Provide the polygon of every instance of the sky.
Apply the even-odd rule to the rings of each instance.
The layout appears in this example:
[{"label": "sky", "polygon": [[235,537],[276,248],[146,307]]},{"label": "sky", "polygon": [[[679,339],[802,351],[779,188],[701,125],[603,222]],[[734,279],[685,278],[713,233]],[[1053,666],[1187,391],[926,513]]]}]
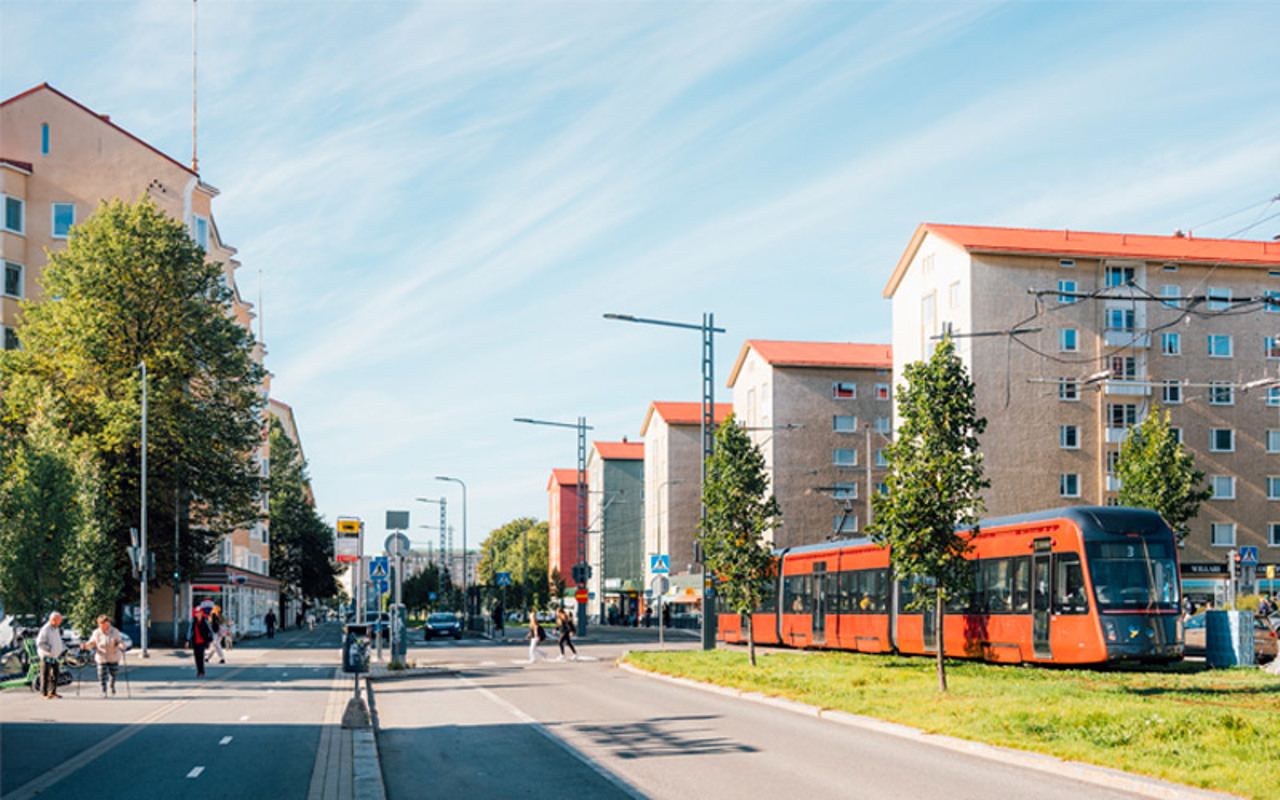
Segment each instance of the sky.
[{"label": "sky", "polygon": [[[201,179],[219,189],[213,213],[221,239],[238,251],[240,292],[260,308],[273,396],[294,407],[320,513],[364,519],[368,553],[382,548],[386,510],[410,510],[414,542],[438,541],[439,509],[414,499],[446,497],[461,546],[461,488],[435,475],[466,481],[468,545],[515,517],[547,518],[549,470],[576,464],[575,431],[513,423],[515,416],[592,425],[592,440],[638,439],[649,402],[700,399],[700,335],[691,331],[606,321],[607,311],[698,324],[706,312],[727,332],[716,339],[716,400],[728,402],[727,376],[744,339],[890,343],[891,307],[881,292],[919,222],[1252,238],[1280,234],[1280,124],[1280,2],[1206,2],[447,2],[316,0],[201,0],[198,5],[198,151]],[[0,97],[47,83],[185,164],[191,157],[192,5],[184,0],[0,0]]]}]

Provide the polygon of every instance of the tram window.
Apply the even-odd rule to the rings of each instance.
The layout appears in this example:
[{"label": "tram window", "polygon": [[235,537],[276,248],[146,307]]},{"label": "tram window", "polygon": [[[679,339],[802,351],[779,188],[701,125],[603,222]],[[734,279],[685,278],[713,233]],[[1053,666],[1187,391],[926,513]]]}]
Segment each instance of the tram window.
[{"label": "tram window", "polygon": [[855,596],[857,607],[857,613],[865,614],[874,613],[875,570],[863,570],[858,573],[858,587]]},{"label": "tram window", "polygon": [[913,580],[906,579],[899,582],[898,597],[898,613],[920,613],[909,611],[910,606],[914,600],[914,594],[913,590],[914,584]]},{"label": "tram window", "polygon": [[785,578],[785,613],[811,613],[810,575],[798,575]]},{"label": "tram window", "polygon": [[1025,557],[1013,558],[1012,571],[1013,577],[1012,608],[1013,613],[1025,614],[1031,612],[1030,595],[1030,559]]},{"label": "tram window", "polygon": [[838,574],[838,597],[836,601],[835,612],[841,614],[846,614],[853,613],[852,602],[850,598],[856,579],[856,573],[849,571],[843,571]]},{"label": "tram window", "polygon": [[1088,604],[1079,555],[1074,553],[1063,553],[1054,555],[1055,567],[1053,614],[1088,614]]},{"label": "tram window", "polygon": [[1012,558],[982,560],[975,592],[978,596],[975,604],[979,613],[998,614],[1007,614],[1013,610],[1013,599]]},{"label": "tram window", "polygon": [[764,613],[769,614],[776,613],[777,599],[777,595],[776,580],[771,579],[762,591],[756,608],[754,613]]}]

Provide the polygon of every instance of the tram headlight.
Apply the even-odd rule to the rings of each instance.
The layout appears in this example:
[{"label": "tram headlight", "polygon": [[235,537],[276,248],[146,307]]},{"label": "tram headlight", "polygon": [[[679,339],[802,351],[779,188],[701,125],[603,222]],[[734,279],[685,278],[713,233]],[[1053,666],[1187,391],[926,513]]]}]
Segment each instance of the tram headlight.
[{"label": "tram headlight", "polygon": [[1113,620],[1103,618],[1103,627],[1104,633],[1108,642],[1115,642],[1117,639],[1117,630]]}]

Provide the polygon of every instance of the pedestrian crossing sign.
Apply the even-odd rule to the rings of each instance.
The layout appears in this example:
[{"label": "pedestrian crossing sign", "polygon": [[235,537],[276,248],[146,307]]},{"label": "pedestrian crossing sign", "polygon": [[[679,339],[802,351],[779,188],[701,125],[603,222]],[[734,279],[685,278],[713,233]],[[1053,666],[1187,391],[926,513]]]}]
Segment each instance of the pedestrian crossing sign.
[{"label": "pedestrian crossing sign", "polygon": [[369,566],[369,575],[371,580],[381,579],[385,579],[389,577],[389,571],[387,559],[380,557],[371,559]]},{"label": "pedestrian crossing sign", "polygon": [[653,574],[670,574],[669,555],[664,554],[650,556],[650,572]]}]

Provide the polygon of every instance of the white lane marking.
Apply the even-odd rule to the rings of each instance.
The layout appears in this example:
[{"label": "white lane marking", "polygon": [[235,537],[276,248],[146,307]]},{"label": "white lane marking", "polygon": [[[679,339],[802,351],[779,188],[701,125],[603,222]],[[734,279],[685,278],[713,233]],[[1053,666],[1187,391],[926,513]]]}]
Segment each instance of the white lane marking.
[{"label": "white lane marking", "polygon": [[228,735],[223,737],[219,742],[219,745],[225,745],[229,744],[233,740],[233,736]]},{"label": "white lane marking", "polygon": [[198,778],[205,768],[204,766],[196,766],[185,776],[190,779]]},{"label": "white lane marking", "polygon": [[282,677],[288,677],[289,673],[287,672],[282,672]]},{"label": "white lane marking", "polygon": [[251,718],[247,715],[243,715],[245,716],[240,717],[240,721],[246,721],[250,719]]}]

